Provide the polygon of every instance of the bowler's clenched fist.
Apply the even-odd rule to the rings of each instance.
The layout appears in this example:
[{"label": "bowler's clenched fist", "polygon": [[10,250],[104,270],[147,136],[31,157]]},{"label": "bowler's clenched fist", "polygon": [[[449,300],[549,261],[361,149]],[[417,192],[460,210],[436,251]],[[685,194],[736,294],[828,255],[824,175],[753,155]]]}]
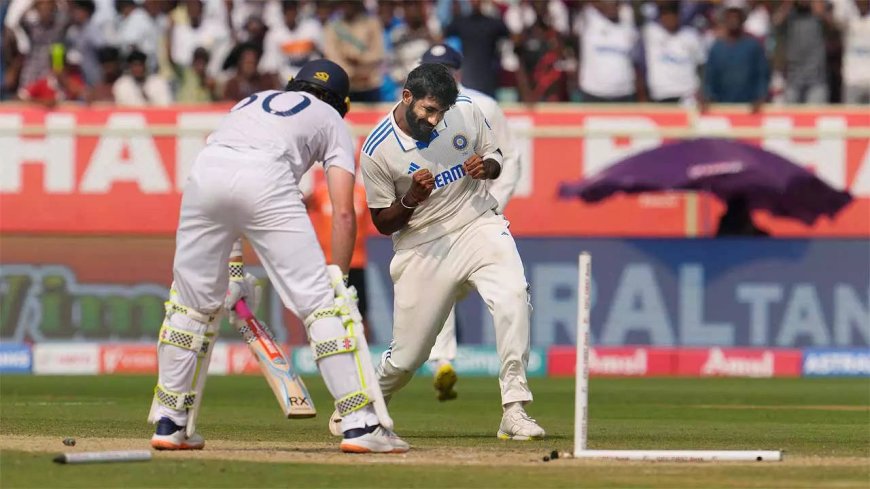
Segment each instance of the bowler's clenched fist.
[{"label": "bowler's clenched fist", "polygon": [[415,206],[421,203],[427,199],[435,187],[435,179],[431,172],[427,169],[420,169],[413,174],[411,186],[405,198],[405,203],[410,206]]},{"label": "bowler's clenched fist", "polygon": [[485,166],[484,161],[480,156],[473,154],[463,164],[465,171],[474,179],[484,179],[488,178]]}]

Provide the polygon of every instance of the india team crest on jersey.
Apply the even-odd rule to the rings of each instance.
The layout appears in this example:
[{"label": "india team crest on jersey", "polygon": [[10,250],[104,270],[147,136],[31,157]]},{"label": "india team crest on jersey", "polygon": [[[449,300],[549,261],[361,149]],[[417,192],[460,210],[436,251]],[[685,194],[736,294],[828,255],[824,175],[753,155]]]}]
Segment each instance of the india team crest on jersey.
[{"label": "india team crest on jersey", "polygon": [[468,138],[464,134],[458,133],[453,137],[452,144],[457,150],[462,151],[467,147],[468,143]]}]

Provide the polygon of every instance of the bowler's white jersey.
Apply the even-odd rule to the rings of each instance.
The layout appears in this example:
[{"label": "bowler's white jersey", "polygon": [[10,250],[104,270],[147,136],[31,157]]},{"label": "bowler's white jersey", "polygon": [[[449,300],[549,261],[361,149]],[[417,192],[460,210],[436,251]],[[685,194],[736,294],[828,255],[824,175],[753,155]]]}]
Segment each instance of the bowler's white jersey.
[{"label": "bowler's white jersey", "polygon": [[496,180],[486,181],[487,189],[498,202],[498,212],[502,213],[515,190],[519,180],[521,171],[519,154],[513,143],[513,139],[505,115],[495,99],[481,92],[460,85],[460,94],[469,96],[474,104],[478,106],[491,127],[499,147],[503,154],[502,172]]},{"label": "bowler's white jersey", "polygon": [[461,227],[488,211],[497,207],[497,202],[486,190],[485,180],[475,180],[466,174],[462,164],[473,154],[502,163],[502,156],[490,126],[480,110],[468,96],[460,95],[454,106],[447,111],[442,122],[437,125],[429,144],[417,142],[399,128],[391,111],[384,119],[379,122],[363,144],[360,161],[369,208],[388,208],[408,191],[411,185],[411,175],[419,169],[428,169],[435,178],[435,187],[428,199],[420,204],[405,227],[393,234],[394,250],[407,249],[438,238]]},{"label": "bowler's white jersey", "polygon": [[355,174],[354,146],[348,127],[334,108],[308,93],[292,91],[269,90],[256,93],[237,103],[221,121],[216,129],[207,139],[207,147],[212,150],[226,148],[228,152],[236,151],[244,153],[247,158],[261,158],[268,161],[280,161],[289,164],[296,186],[305,172],[317,161],[322,161],[325,170],[334,165]]}]

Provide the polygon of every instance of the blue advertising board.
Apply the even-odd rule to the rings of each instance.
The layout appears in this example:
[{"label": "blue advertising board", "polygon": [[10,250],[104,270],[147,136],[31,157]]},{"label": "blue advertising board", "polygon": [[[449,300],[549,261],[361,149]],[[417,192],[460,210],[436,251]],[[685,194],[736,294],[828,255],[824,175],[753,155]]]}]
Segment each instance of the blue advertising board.
[{"label": "blue advertising board", "polygon": [[[722,239],[617,239],[519,238],[517,242],[532,293],[532,345],[574,344],[577,300],[577,257],[584,249],[592,254],[592,342],[601,345],[830,347],[867,347],[870,342],[870,240],[803,240],[744,238]],[[388,239],[374,238],[368,241],[367,282],[370,320],[377,343],[388,343],[392,319],[392,288],[388,265],[393,253]],[[473,294],[458,306],[457,316],[460,341],[465,344],[494,344],[491,318],[480,298]]]},{"label": "blue advertising board", "polygon": [[4,374],[15,373],[31,373],[32,367],[32,355],[30,346],[28,344],[12,343],[0,343],[0,373]]},{"label": "blue advertising board", "polygon": [[[484,346],[468,346],[462,345],[457,348],[456,358],[452,362],[458,374],[464,376],[474,376],[497,377],[501,366],[497,352],[494,347]],[[292,349],[292,361],[295,371],[302,375],[314,375],[318,373],[317,367],[311,349],[306,347]],[[542,348],[532,348],[529,354],[527,377],[542,377],[546,375],[546,351]],[[370,352],[373,365],[378,365],[386,348],[382,346],[370,346]],[[432,376],[434,372],[431,364],[427,362],[417,371],[418,375]]]},{"label": "blue advertising board", "polygon": [[859,376],[870,377],[870,349],[854,349],[808,348],[803,351],[802,376]]}]

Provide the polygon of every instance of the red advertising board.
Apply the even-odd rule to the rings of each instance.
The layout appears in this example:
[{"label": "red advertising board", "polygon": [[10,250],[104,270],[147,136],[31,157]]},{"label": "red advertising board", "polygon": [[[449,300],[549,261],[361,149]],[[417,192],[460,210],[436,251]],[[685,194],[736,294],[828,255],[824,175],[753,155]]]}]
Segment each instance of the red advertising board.
[{"label": "red advertising board", "polygon": [[[666,348],[644,347],[592,347],[589,352],[589,367],[591,376],[664,376],[673,374],[673,350]],[[576,349],[572,346],[554,346],[549,349],[547,364],[548,376],[573,376],[575,371]]]},{"label": "red advertising board", "polygon": [[[797,349],[725,348],[601,347],[594,347],[590,349],[589,366],[591,376],[637,376],[728,377],[800,377],[802,353]],[[554,346],[549,349],[547,362],[548,376],[575,376],[576,349],[572,346]]]},{"label": "red advertising board", "polygon": [[[556,198],[558,183],[589,176],[634,151],[651,148],[667,140],[654,132],[660,129],[728,130],[763,129],[777,130],[816,129],[829,133],[804,140],[773,135],[749,140],[811,169],[835,187],[849,189],[857,199],[832,220],[822,219],[813,227],[760,215],[760,222],[777,236],[870,236],[870,150],[867,138],[846,137],[836,130],[870,128],[870,112],[847,108],[771,109],[759,116],[739,112],[714,112],[693,120],[680,108],[653,109],[635,105],[605,109],[580,105],[562,105],[531,110],[523,108],[507,109],[509,121],[519,135],[514,139],[523,158],[522,178],[506,214],[518,236],[677,236],[711,233],[721,206],[715,199],[701,197],[697,203],[680,194],[657,194],[632,197],[618,196],[594,206]],[[181,190],[191,165],[209,129],[214,127],[227,107],[215,106],[144,110],[101,108],[66,108],[50,111],[37,108],[7,105],[0,107],[0,146],[4,155],[0,169],[0,231],[7,233],[42,233],[171,235],[175,230]],[[360,143],[365,133],[386,109],[382,107],[355,108],[348,118]],[[562,130],[560,134],[529,136],[529,131]],[[615,130],[630,131],[630,135],[601,135]]]},{"label": "red advertising board", "polygon": [[246,344],[232,344],[228,346],[227,361],[227,374],[252,374],[259,373],[260,371],[257,361]]},{"label": "red advertising board", "polygon": [[100,374],[152,374],[157,372],[157,349],[155,344],[144,345],[140,344],[102,344],[100,350]]},{"label": "red advertising board", "polygon": [[798,377],[801,373],[801,364],[802,354],[800,350],[780,349],[714,348],[682,349],[677,356],[675,374],[680,376],[703,377],[721,376],[728,377],[758,377],[762,378],[777,377]]}]

